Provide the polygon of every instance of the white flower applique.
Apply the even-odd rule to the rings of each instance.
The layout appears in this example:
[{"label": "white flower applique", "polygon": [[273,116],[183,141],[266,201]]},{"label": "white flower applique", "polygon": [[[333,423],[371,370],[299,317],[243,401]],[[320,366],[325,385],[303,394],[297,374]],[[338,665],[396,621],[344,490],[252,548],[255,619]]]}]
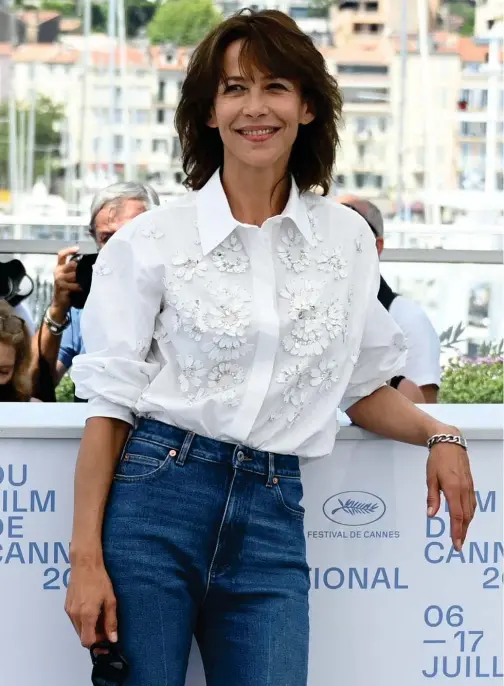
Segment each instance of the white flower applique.
[{"label": "white flower applique", "polygon": [[144,237],[149,238],[158,239],[164,236],[164,232],[156,226],[152,225],[148,225],[141,228],[140,232]]},{"label": "white flower applique", "polygon": [[231,389],[235,386],[240,385],[245,380],[245,372],[244,368],[236,364],[227,362],[222,362],[212,368],[208,375],[208,388],[218,388],[225,391]]},{"label": "white flower applique", "polygon": [[229,407],[234,407],[238,406],[240,402],[234,389],[228,389],[223,392],[221,398],[222,402]]},{"label": "white flower applique", "polygon": [[163,277],[163,283],[165,291],[163,297],[163,303],[165,307],[176,307],[178,300],[178,293],[181,289],[181,285],[176,282],[170,281],[165,277]]},{"label": "white flower applique", "polygon": [[336,360],[329,360],[321,359],[317,367],[311,370],[311,379],[310,384],[315,387],[318,387],[321,392],[330,390],[333,384],[335,384],[338,380]]},{"label": "white flower applique", "polygon": [[183,328],[184,332],[193,340],[200,342],[207,329],[202,317],[200,301],[198,299],[185,302],[179,301],[176,306],[176,312],[173,319],[173,327],[176,332]]},{"label": "white flower applique", "polygon": [[212,303],[203,314],[202,319],[204,329],[212,333],[212,338],[210,342],[203,345],[202,350],[208,355],[210,359],[219,362],[235,360],[244,355],[250,350],[250,346],[247,342],[246,331],[250,324],[251,318],[251,296],[243,289],[238,286],[229,286],[221,285],[211,291]]},{"label": "white flower applique", "polygon": [[212,253],[212,259],[216,267],[220,272],[224,272],[238,274],[243,273],[249,269],[250,265],[249,257],[245,253],[243,245],[239,240],[234,231],[230,236],[221,243]]},{"label": "white flower applique", "polygon": [[297,364],[285,366],[276,376],[277,383],[284,385],[283,398],[285,403],[294,403],[297,407],[304,395],[304,389],[310,384],[310,370],[304,363],[297,363]]},{"label": "white flower applique", "polygon": [[321,355],[327,348],[330,342],[346,331],[347,314],[343,307],[337,302],[324,303],[321,296],[324,284],[310,281],[288,283],[285,288],[280,292],[280,296],[289,300],[288,315],[294,322],[291,332],[283,338],[282,345],[285,351],[298,357]]},{"label": "white flower applique", "polygon": [[277,253],[280,260],[288,269],[297,273],[301,273],[310,265],[310,261],[305,241],[300,232],[290,226],[282,235],[280,239],[280,243],[277,247]]},{"label": "white flower applique", "polygon": [[306,356],[321,355],[329,344],[329,336],[326,329],[324,317],[327,309],[321,302],[322,285],[308,280],[301,283],[297,282],[287,283],[285,288],[280,292],[280,296],[289,300],[288,313],[289,318],[294,322],[292,331],[283,338],[282,344],[285,351],[300,357]]},{"label": "white flower applique", "polygon": [[348,273],[347,269],[348,263],[343,257],[341,248],[334,248],[332,253],[327,250],[323,250],[321,255],[318,259],[318,269],[325,272],[334,274],[335,280],[343,279],[347,277]]},{"label": "white flower applique", "polygon": [[97,260],[93,266],[93,274],[97,276],[104,276],[108,275],[112,273],[112,268],[108,265],[106,263],[101,256],[99,261]]},{"label": "white flower applique", "polygon": [[201,388],[198,388],[197,392],[192,394],[188,394],[187,398],[186,399],[188,405],[191,406],[201,401],[206,398],[206,393],[205,389]]},{"label": "white flower applique", "polygon": [[207,375],[207,371],[202,363],[191,355],[184,356],[178,355],[176,358],[180,368],[180,373],[178,378],[182,392],[187,393],[191,387],[199,388],[202,383],[202,378]]},{"label": "white flower applique", "polygon": [[201,254],[193,258],[189,257],[182,253],[180,253],[172,258],[172,262],[177,269],[174,271],[177,278],[187,281],[191,281],[195,275],[199,277],[203,277],[207,271],[208,267]]}]

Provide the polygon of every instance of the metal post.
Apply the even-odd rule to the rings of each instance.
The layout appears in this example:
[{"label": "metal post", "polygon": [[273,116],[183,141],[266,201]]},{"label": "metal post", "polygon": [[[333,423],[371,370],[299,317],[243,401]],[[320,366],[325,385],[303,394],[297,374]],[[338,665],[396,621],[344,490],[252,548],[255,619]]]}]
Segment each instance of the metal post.
[{"label": "metal post", "polygon": [[26,110],[22,108],[19,112],[19,143],[18,152],[19,156],[18,169],[18,188],[22,194],[26,191],[25,181],[26,141]]},{"label": "metal post", "polygon": [[34,168],[35,148],[36,126],[36,96],[34,82],[34,73],[35,65],[32,65],[30,91],[30,102],[28,126],[27,164],[26,183],[26,187],[28,191],[32,190],[34,183]]},{"label": "metal post", "polygon": [[[11,62],[11,79],[9,97],[9,184],[11,196],[11,207],[14,214],[17,209],[18,177],[17,174],[18,167],[17,154],[17,128],[16,105],[16,97],[14,85],[15,81],[15,63],[13,59]],[[14,2],[13,0],[9,3],[10,19],[10,40],[13,52],[17,45],[17,29]]]},{"label": "metal post", "polygon": [[128,181],[132,180],[132,160],[131,129],[129,99],[127,76],[128,72],[127,67],[126,21],[124,0],[118,0],[118,30],[120,50],[120,68],[121,78],[122,100],[123,123],[124,137],[124,157],[125,161],[124,170],[124,180]]},{"label": "metal post", "polygon": [[494,193],[497,188],[496,182],[497,168],[497,128],[499,116],[499,79],[500,61],[499,57],[500,47],[500,38],[495,34],[489,37],[488,68],[489,72],[488,83],[487,119],[486,124],[486,153],[485,176],[485,191],[488,193]]},{"label": "metal post", "polygon": [[110,93],[109,110],[109,139],[108,182],[111,183],[114,173],[114,122],[116,101],[115,94],[116,59],[116,21],[117,17],[116,4],[116,0],[109,0],[108,32],[110,44],[109,65],[109,89]]},{"label": "metal post", "polygon": [[87,174],[86,145],[86,125],[89,114],[88,109],[88,82],[89,60],[89,39],[91,27],[91,0],[83,0],[83,32],[84,38],[81,64],[82,72],[81,95],[80,130],[80,154],[79,173],[81,188],[81,199],[85,194],[85,181]]},{"label": "metal post", "polygon": [[[397,167],[396,190],[396,212],[402,220],[404,217],[404,135],[406,90],[408,50],[408,0],[401,0],[401,39],[400,54],[401,58],[400,67],[399,99],[397,135]],[[405,240],[401,232],[401,241]]]},{"label": "metal post", "polygon": [[430,68],[429,29],[429,11],[427,0],[417,0],[419,31],[418,37],[422,71],[422,84],[425,107],[425,119],[426,173],[425,177],[426,181],[425,187],[427,191],[428,201],[425,206],[429,207],[432,216],[425,219],[436,225],[440,224],[440,210],[439,203],[436,197],[437,193],[437,184],[436,161],[437,147],[436,124],[433,115],[434,98],[432,88],[432,80]]}]

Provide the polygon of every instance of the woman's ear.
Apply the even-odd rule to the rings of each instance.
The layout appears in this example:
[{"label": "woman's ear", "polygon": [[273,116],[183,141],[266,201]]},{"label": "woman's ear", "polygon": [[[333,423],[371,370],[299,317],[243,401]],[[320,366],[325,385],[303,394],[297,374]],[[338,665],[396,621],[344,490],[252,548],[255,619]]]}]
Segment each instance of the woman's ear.
[{"label": "woman's ear", "polygon": [[300,119],[300,125],[306,125],[312,122],[315,118],[315,112],[314,108],[312,104],[308,102],[304,102],[302,106],[302,111]]},{"label": "woman's ear", "polygon": [[210,128],[218,128],[218,126],[215,115],[215,111],[214,108],[212,108],[208,119],[207,124]]}]

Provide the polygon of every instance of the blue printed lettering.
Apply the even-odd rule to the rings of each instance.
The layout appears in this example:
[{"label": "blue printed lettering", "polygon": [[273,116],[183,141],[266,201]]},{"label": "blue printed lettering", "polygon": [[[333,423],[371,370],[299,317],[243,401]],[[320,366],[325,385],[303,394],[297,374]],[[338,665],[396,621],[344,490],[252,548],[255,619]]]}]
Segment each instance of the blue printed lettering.
[{"label": "blue printed lettering", "polygon": [[[16,464],[17,465],[9,464],[7,467],[7,476],[4,469],[0,466],[0,484],[2,484],[6,478],[7,485],[16,486],[22,486],[26,484],[27,480],[27,464],[22,465]],[[16,477],[20,480],[16,480],[15,469],[18,476]]]}]

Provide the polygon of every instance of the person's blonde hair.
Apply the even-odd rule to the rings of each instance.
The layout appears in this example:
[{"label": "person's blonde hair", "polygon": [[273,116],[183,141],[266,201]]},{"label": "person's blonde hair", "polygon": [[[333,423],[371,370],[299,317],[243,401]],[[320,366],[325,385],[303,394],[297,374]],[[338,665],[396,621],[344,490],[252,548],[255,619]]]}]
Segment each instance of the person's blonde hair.
[{"label": "person's blonde hair", "polygon": [[26,401],[30,400],[32,389],[32,384],[29,371],[31,362],[31,338],[25,322],[5,300],[0,300],[0,319],[8,320],[12,318],[20,319],[23,322],[21,331],[17,333],[10,333],[5,325],[0,327],[0,342],[13,346],[16,354],[14,373],[10,382],[19,401]]}]

